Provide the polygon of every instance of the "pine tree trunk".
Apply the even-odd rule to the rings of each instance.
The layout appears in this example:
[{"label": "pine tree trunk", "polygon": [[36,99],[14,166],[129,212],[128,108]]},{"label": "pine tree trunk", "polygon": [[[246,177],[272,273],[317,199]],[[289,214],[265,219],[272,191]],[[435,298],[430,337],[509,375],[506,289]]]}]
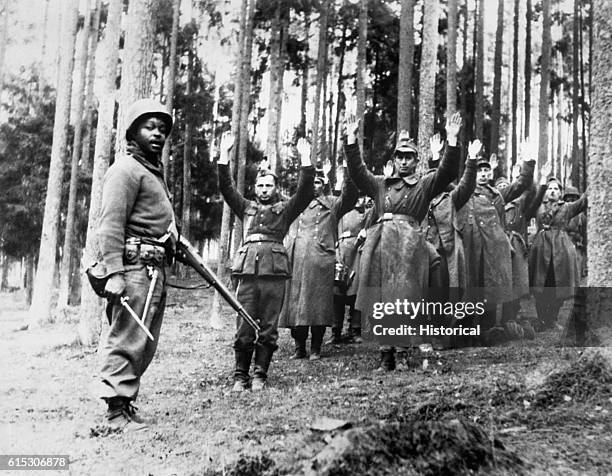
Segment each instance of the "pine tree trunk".
[{"label": "pine tree trunk", "polygon": [[[344,105],[343,82],[344,84],[344,68],[346,49],[347,24],[344,21],[343,26],[343,30],[340,45],[340,56],[338,68],[338,74],[336,90],[337,103],[336,108],[336,112],[333,130],[332,168],[334,175],[338,160],[338,142],[340,118],[342,109]],[[336,179],[335,174],[334,176],[334,182]]]},{"label": "pine tree trunk", "polygon": [[[419,114],[418,141],[419,157],[428,157],[429,145],[429,140],[433,133],[435,109],[435,82],[437,62],[438,32],[438,0],[425,0],[423,10],[423,34],[422,51],[420,67],[419,86],[419,103],[418,108]],[[420,171],[427,168],[427,160],[421,160],[418,167]]]},{"label": "pine tree trunk", "polygon": [[269,89],[268,116],[268,126],[266,148],[266,155],[270,164],[271,170],[276,170],[278,161],[278,144],[280,124],[280,111],[278,107],[280,103],[279,96],[282,96],[282,88],[279,88],[279,83],[282,83],[284,66],[281,62],[281,53],[282,45],[281,41],[282,31],[281,20],[282,0],[276,0],[276,6],[271,28],[270,53],[269,74],[270,72]]},{"label": "pine tree trunk", "polygon": [[311,153],[311,162],[315,164],[318,159],[319,147],[319,124],[321,112],[321,98],[323,87],[323,83],[326,77],[326,70],[325,70],[327,46],[327,30],[329,11],[329,7],[328,2],[322,2],[320,6],[320,17],[318,47],[316,78],[316,83],[314,99],[315,106],[312,127],[313,137]]},{"label": "pine tree trunk", "polygon": [[[183,153],[183,178],[182,183],[183,187],[182,200],[182,234],[189,240],[191,237],[190,229],[191,225],[191,159],[192,135],[192,125],[193,117],[189,99],[185,114],[185,131]],[[188,99],[192,91],[192,89],[193,53],[192,49],[194,44],[192,41],[189,47],[186,90],[186,96]]]},{"label": "pine tree trunk", "polygon": [[304,63],[301,74],[301,92],[300,115],[299,137],[304,137],[306,134],[306,106],[308,97],[309,79],[309,45],[310,23],[310,15],[309,11],[305,11],[305,30]]},{"label": "pine tree trunk", "polygon": [[540,166],[548,160],[549,138],[548,134],[549,118],[549,103],[550,69],[551,34],[550,0],[543,0],[542,5],[542,17],[543,21],[542,40],[541,69],[541,76],[539,100],[539,149],[538,158]]},{"label": "pine tree trunk", "polygon": [[[98,220],[101,204],[103,179],[109,164],[113,134],[113,120],[117,93],[116,86],[117,65],[119,57],[119,43],[121,31],[122,2],[112,1],[109,5],[106,26],[98,50],[101,55],[99,65],[102,79],[99,92],[99,103],[94,155],[91,193],[86,241],[83,259],[83,263],[87,266],[99,259],[100,250],[96,234],[96,224]],[[90,286],[86,285],[81,287],[81,303],[78,330],[80,342],[86,346],[94,345],[99,337],[101,320],[103,315],[103,302],[93,291]]]},{"label": "pine tree trunk", "polygon": [[43,90],[46,84],[46,78],[45,71],[47,50],[48,46],[49,26],[49,6],[50,0],[45,0],[45,5],[43,21],[43,37],[41,45],[41,53],[39,61],[39,74],[38,89]]},{"label": "pine tree trunk", "polygon": [[[500,131],[501,105],[502,60],[503,44],[504,18],[504,0],[498,0],[497,25],[495,46],[494,69],[493,96],[491,133],[489,151],[492,154],[498,154]],[[501,175],[507,176],[507,167],[505,154],[498,157],[499,163],[498,170]]]},{"label": "pine tree trunk", "polygon": [[475,39],[476,47],[475,95],[475,110],[474,114],[475,130],[475,137],[484,142],[484,53],[484,8],[485,4],[484,0],[478,0],[477,22],[477,34]]},{"label": "pine tree trunk", "polygon": [[[174,107],[174,93],[176,78],[177,52],[177,45],[178,31],[180,12],[180,0],[173,0],[173,18],[170,42],[169,66],[168,79],[166,85],[166,106],[169,113],[172,114]],[[168,183],[169,171],[169,161],[172,139],[172,135],[166,139],[162,153],[162,162],[165,175]]]},{"label": "pine tree trunk", "polygon": [[[412,102],[412,76],[414,60],[414,0],[402,0],[401,4],[400,23],[400,46],[398,72],[398,93],[397,116],[397,129],[398,135],[402,130],[411,131]],[[456,0],[451,0],[451,3],[455,3],[456,7]],[[449,25],[449,42],[450,40],[450,23]]]},{"label": "pine tree trunk", "polygon": [[518,98],[518,66],[519,44],[519,0],[514,0],[513,38],[512,65],[512,80],[511,103],[511,163],[513,167],[517,161],[517,142],[517,120]]},{"label": "pine tree trunk", "polygon": [[9,4],[8,0],[3,0],[0,4],[0,13],[2,16],[2,25],[0,33],[0,93],[1,95],[4,85],[5,63],[6,49],[8,41],[8,28],[9,8]]},{"label": "pine tree trunk", "polygon": [[88,53],[88,61],[89,65],[86,90],[85,111],[85,125],[82,144],[81,161],[83,170],[90,174],[92,166],[91,155],[91,140],[93,124],[94,110],[93,100],[94,94],[95,68],[96,62],[101,11],[101,0],[95,0],[95,9],[93,13],[92,25]]},{"label": "pine tree trunk", "polygon": [[117,123],[117,131],[115,151],[117,156],[124,153],[126,145],[125,134],[125,116],[130,105],[136,100],[149,97],[152,91],[151,87],[154,34],[153,30],[155,23],[153,16],[153,6],[157,0],[130,0],[127,14],[122,62],[121,85],[119,93],[119,109]]},{"label": "pine tree trunk", "polygon": [[64,4],[64,20],[61,47],[62,52],[57,91],[57,96],[54,120],[53,139],[41,238],[39,257],[29,318],[29,325],[33,327],[51,321],[52,292],[54,287],[54,278],[56,266],[56,257],[58,238],[58,228],[61,199],[64,157],[66,153],[68,125],[70,112],[70,105],[76,29],[77,24],[78,4],[77,0],[67,0]]},{"label": "pine tree trunk", "polygon": [[65,308],[69,303],[71,276],[71,262],[74,254],[75,232],[77,220],[76,213],[77,191],[79,172],[79,160],[81,154],[83,115],[88,43],[91,28],[89,8],[86,13],[84,24],[81,33],[80,55],[76,56],[74,68],[76,73],[76,80],[73,85],[73,92],[72,97],[75,102],[74,113],[74,134],[72,150],[68,205],[66,213],[66,226],[62,259],[60,267],[60,276],[58,302],[58,308]]},{"label": "pine tree trunk", "polygon": [[457,54],[457,0],[448,0],[448,29],[447,52],[447,66],[446,89],[446,115],[449,119],[457,110],[457,62],[456,58]]},{"label": "pine tree trunk", "polygon": [[603,339],[602,345],[608,346],[608,357],[610,361],[610,315],[612,315],[612,301],[610,294],[612,283],[612,241],[609,237],[612,226],[612,173],[612,141],[610,141],[610,130],[612,130],[612,3],[606,0],[593,0],[593,53],[592,114],[595,119],[592,123],[590,139],[588,176],[589,190],[589,203],[587,224],[588,244],[588,287],[604,288],[599,290],[593,289],[588,301],[588,313],[591,330],[603,327],[608,328],[599,334]]},{"label": "pine tree trunk", "polygon": [[361,0],[359,14],[359,30],[357,44],[357,60],[356,83],[356,112],[359,122],[358,145],[363,157],[367,155],[364,149],[364,134],[365,106],[366,96],[365,85],[366,63],[367,34],[368,30],[368,0]]},{"label": "pine tree trunk", "polygon": [[532,52],[531,49],[531,29],[532,7],[532,0],[527,0],[526,9],[526,28],[525,51],[524,79],[525,83],[524,100],[524,112],[525,116],[524,129],[524,137],[526,138],[530,136],[531,96],[531,68],[532,70],[531,61]]},{"label": "pine tree trunk", "polygon": [[[238,145],[238,132],[240,124],[240,119],[242,87],[241,83],[242,73],[242,56],[244,53],[243,45],[244,45],[247,16],[249,5],[248,0],[242,0],[240,22],[239,37],[236,52],[237,63],[236,66],[236,79],[234,83],[234,94],[232,110],[232,123],[231,130],[235,137],[235,141],[233,149],[234,153],[232,159],[233,170],[236,169]],[[218,251],[218,255],[217,276],[224,284],[227,280],[227,273],[231,235],[231,228],[232,214],[227,202],[224,201]],[[223,321],[221,315],[221,297],[219,293],[215,291],[210,316],[210,326],[215,329],[221,329],[223,326]]]},{"label": "pine tree trunk", "polygon": [[5,291],[8,287],[8,283],[9,261],[8,257],[3,251],[0,255],[0,265],[2,269],[1,271],[0,286],[0,291]]}]

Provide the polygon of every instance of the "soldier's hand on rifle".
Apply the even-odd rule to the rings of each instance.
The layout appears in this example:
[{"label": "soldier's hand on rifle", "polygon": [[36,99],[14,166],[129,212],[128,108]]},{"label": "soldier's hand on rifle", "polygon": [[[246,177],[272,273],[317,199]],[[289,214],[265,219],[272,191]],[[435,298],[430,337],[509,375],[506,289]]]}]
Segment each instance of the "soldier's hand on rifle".
[{"label": "soldier's hand on rifle", "polygon": [[234,144],[234,137],[231,131],[227,131],[222,134],[221,138],[220,147],[220,155],[217,163],[220,165],[228,165],[230,158],[230,152]]},{"label": "soldier's hand on rifle", "polygon": [[126,287],[126,283],[124,277],[122,273],[117,273],[110,276],[105,286],[105,294],[108,299],[113,303],[118,302],[121,297],[122,297]]},{"label": "soldier's hand on rifle", "polygon": [[429,139],[430,146],[430,150],[432,154],[432,160],[436,161],[440,160],[440,155],[444,144],[441,138],[439,133],[437,133]]},{"label": "soldier's hand on rifle", "polygon": [[311,146],[308,140],[304,138],[299,138],[297,145],[297,149],[302,167],[305,167],[313,165],[311,161]]},{"label": "soldier's hand on rifle", "polygon": [[468,160],[477,160],[481,149],[482,148],[482,144],[479,139],[474,139],[476,140],[470,142],[468,146]]},{"label": "soldier's hand on rifle", "polygon": [[347,98],[345,106],[345,124],[347,139],[347,144],[350,145],[357,143],[357,137],[359,129],[359,121],[357,117],[357,112],[356,101],[354,97],[349,97],[351,98]]},{"label": "soldier's hand on rifle", "polygon": [[498,166],[498,162],[497,155],[494,153],[490,155],[489,161],[491,169],[491,170],[495,170]]},{"label": "soldier's hand on rifle", "polygon": [[460,112],[455,112],[451,117],[447,119],[446,126],[447,137],[447,141],[450,146],[456,147],[457,143],[458,135],[462,124],[462,120]]}]

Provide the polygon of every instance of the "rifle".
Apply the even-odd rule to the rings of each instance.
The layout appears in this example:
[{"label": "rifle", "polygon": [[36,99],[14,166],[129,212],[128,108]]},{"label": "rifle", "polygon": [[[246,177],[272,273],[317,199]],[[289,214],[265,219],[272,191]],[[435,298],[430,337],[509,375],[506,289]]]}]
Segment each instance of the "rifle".
[{"label": "rifle", "polygon": [[251,317],[232,293],[219,279],[205,263],[191,243],[182,236],[180,236],[176,244],[176,256],[177,261],[181,262],[193,268],[199,274],[215,289],[238,314],[242,318],[257,332],[260,332],[260,327],[256,321]]}]

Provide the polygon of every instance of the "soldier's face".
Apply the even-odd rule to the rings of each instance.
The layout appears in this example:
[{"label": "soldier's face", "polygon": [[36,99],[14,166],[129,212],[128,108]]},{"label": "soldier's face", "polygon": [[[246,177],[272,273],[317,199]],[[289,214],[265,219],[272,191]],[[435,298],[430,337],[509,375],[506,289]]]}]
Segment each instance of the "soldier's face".
[{"label": "soldier's face", "polygon": [[554,181],[550,182],[549,182],[547,187],[546,198],[549,200],[555,201],[559,199],[561,194],[561,192],[560,187],[558,183]]},{"label": "soldier's face", "polygon": [[496,185],[497,190],[503,190],[508,187],[508,183],[504,182],[501,182]]},{"label": "soldier's face", "polygon": [[323,181],[319,179],[315,179],[314,184],[314,196],[317,197],[321,196],[323,194],[323,190],[324,186]]},{"label": "soldier's face", "polygon": [[407,176],[412,174],[415,172],[418,162],[418,158],[416,153],[412,152],[406,152],[396,151],[394,157],[394,165],[400,176]]},{"label": "soldier's face", "polygon": [[577,195],[569,194],[571,195],[567,195],[564,197],[564,201],[570,203],[575,201],[579,198]]},{"label": "soldier's face", "polygon": [[146,155],[156,155],[161,153],[168,133],[166,124],[161,118],[154,116],[146,116],[138,122],[134,129],[133,139],[135,140]]},{"label": "soldier's face", "polygon": [[255,186],[255,192],[257,197],[260,202],[265,203],[269,202],[276,190],[275,178],[271,175],[265,175],[257,178]]},{"label": "soldier's face", "polygon": [[485,185],[489,183],[492,178],[492,171],[490,167],[483,166],[485,167],[479,167],[477,171],[477,184],[480,185]]}]

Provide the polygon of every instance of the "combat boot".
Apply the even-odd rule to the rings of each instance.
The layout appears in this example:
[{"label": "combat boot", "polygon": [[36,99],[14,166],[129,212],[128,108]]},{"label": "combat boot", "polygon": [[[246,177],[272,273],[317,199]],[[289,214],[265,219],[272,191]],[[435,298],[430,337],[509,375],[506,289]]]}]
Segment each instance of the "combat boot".
[{"label": "combat boot", "polygon": [[364,342],[361,336],[361,328],[356,328],[350,327],[349,330],[349,342],[357,344]]},{"label": "combat boot", "polygon": [[148,429],[148,426],[144,420],[136,415],[137,408],[132,405],[130,399],[122,397],[112,397],[107,400],[108,407],[106,415],[106,421],[110,429],[113,430],[123,432],[131,432],[144,430]]},{"label": "combat boot", "polygon": [[311,326],[311,351],[310,360],[320,360],[321,356],[321,348],[326,328],[323,326]]},{"label": "combat boot", "polygon": [[342,329],[338,327],[332,327],[331,332],[332,330],[332,334],[330,338],[324,343],[327,345],[338,345],[342,343],[341,333]]},{"label": "combat boot", "polygon": [[235,350],[235,362],[234,383],[232,391],[237,392],[241,392],[248,389],[249,377],[249,371],[253,354],[253,350]]},{"label": "combat boot", "polygon": [[252,383],[252,390],[255,391],[263,390],[267,380],[267,375],[272,356],[275,349],[271,347],[259,344],[255,349],[254,366],[254,377]]}]

